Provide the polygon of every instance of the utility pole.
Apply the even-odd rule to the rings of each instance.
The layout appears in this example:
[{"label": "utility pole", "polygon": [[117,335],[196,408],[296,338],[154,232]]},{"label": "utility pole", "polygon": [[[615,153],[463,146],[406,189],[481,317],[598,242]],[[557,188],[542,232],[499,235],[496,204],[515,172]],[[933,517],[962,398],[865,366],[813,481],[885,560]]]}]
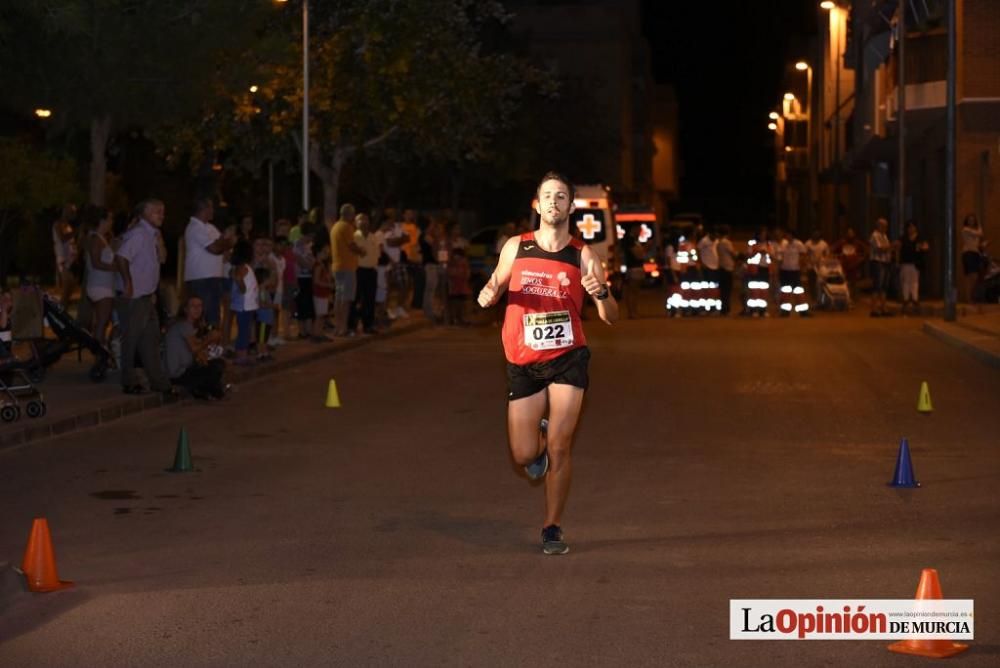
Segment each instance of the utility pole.
[{"label": "utility pole", "polygon": [[897,197],[897,213],[896,228],[893,232],[893,236],[898,238],[906,223],[905,200],[906,171],[905,128],[905,111],[906,107],[905,86],[905,76],[906,8],[907,0],[899,0],[899,14],[897,23],[898,55],[898,78],[897,87],[898,97],[897,120],[898,142]]},{"label": "utility pole", "polygon": [[956,101],[957,49],[956,0],[947,0],[948,20],[948,60],[947,83],[945,179],[944,280],[945,320],[951,322],[956,320],[955,255],[954,242],[955,238],[956,132]]}]

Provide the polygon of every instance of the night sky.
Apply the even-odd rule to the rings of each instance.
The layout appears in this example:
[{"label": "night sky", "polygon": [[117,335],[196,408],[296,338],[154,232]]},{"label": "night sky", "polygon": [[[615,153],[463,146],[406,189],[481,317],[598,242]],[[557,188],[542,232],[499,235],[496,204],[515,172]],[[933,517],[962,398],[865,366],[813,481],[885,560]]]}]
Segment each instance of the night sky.
[{"label": "night sky", "polygon": [[644,29],[650,45],[654,79],[674,85],[679,102],[682,173],[681,201],[674,211],[701,211],[710,222],[758,226],[773,209],[773,147],[767,116],[779,100],[784,65],[807,55],[808,37],[816,33],[818,0],[644,0]]}]

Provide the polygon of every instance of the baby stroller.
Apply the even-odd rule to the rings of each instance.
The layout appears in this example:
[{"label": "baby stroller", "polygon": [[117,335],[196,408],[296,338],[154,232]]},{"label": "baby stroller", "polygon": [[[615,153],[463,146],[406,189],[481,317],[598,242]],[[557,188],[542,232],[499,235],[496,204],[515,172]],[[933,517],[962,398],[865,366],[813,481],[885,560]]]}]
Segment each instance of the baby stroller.
[{"label": "baby stroller", "polygon": [[828,258],[820,261],[816,269],[818,296],[818,308],[825,309],[845,310],[850,307],[851,301],[849,287],[840,261],[833,258]]},{"label": "baby stroller", "polygon": [[[31,359],[23,360],[15,359],[10,368],[23,371],[30,382],[37,383],[43,381],[47,367],[55,363],[67,352],[87,350],[94,355],[95,361],[89,372],[89,377],[95,382],[101,382],[105,377],[108,369],[115,367],[114,357],[109,349],[103,345],[86,329],[74,321],[58,302],[35,286],[28,286],[15,291],[12,325],[14,339],[28,344],[31,351]],[[45,338],[44,324],[52,330],[56,338]]]},{"label": "baby stroller", "polygon": [[25,412],[29,418],[39,418],[44,416],[46,412],[46,405],[42,394],[32,383],[23,369],[19,367],[21,361],[12,355],[4,356],[4,349],[0,345],[0,422],[9,423],[18,420],[21,416],[21,400],[26,398]]}]

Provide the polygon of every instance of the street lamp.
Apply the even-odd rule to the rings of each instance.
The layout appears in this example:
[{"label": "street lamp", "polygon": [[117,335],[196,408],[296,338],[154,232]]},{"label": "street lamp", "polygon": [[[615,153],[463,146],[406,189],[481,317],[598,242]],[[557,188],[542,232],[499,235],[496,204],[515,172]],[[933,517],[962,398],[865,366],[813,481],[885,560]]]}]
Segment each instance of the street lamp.
[{"label": "street lamp", "polygon": [[774,122],[772,122],[767,125],[768,129],[772,131],[776,131],[777,129],[777,124]]},{"label": "street lamp", "polygon": [[249,91],[252,93],[256,93],[258,90],[258,86],[256,85],[252,85],[249,87]]},{"label": "street lamp", "polygon": [[832,10],[836,7],[836,3],[831,0],[823,0],[819,5],[821,9],[828,11]]},{"label": "street lamp", "polygon": [[813,190],[814,186],[813,167],[814,152],[813,150],[812,133],[814,129],[812,114],[812,110],[813,94],[812,90],[813,82],[813,70],[806,60],[801,60],[795,63],[796,71],[805,72],[807,76],[807,87],[805,111],[806,115],[806,153],[809,170],[808,198],[811,206],[813,199]]},{"label": "street lamp", "polygon": [[771,112],[770,112],[768,116],[771,120],[775,121],[779,118],[779,114],[777,112],[773,111]]},{"label": "street lamp", "polygon": [[[309,114],[309,70],[308,65],[309,43],[308,0],[302,0],[302,27],[303,39],[302,43],[303,59],[303,98],[302,139],[301,143],[303,179],[302,186],[303,211],[309,211]],[[288,0],[274,0],[279,4],[285,4]]]},{"label": "street lamp", "polygon": [[784,95],[784,100],[788,101],[792,101],[796,99],[794,94],[790,92],[786,92]]},{"label": "street lamp", "polygon": [[34,111],[35,115],[39,118],[48,118],[52,116],[52,111],[48,109],[43,108],[39,108]]}]

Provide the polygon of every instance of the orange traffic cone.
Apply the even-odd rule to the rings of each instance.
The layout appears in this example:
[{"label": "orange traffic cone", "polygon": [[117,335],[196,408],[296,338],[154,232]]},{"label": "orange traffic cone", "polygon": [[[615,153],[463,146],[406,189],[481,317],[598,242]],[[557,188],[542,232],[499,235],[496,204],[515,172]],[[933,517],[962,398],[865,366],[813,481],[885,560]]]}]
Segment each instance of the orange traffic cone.
[{"label": "orange traffic cone", "polygon": [[[889,650],[894,652],[933,658],[944,658],[952,656],[968,649],[968,644],[958,643],[945,639],[924,639],[922,640],[907,640],[899,641],[888,646]],[[931,599],[938,600],[943,598],[938,576],[936,569],[923,569],[915,598],[919,600]]]},{"label": "orange traffic cone", "polygon": [[48,524],[46,518],[35,518],[25,553],[22,563],[22,570],[26,577],[29,590],[33,592],[49,592],[72,587],[74,583],[59,580],[51,540]]}]

